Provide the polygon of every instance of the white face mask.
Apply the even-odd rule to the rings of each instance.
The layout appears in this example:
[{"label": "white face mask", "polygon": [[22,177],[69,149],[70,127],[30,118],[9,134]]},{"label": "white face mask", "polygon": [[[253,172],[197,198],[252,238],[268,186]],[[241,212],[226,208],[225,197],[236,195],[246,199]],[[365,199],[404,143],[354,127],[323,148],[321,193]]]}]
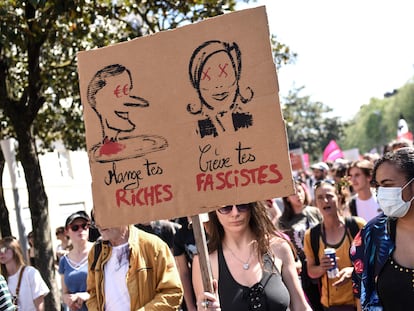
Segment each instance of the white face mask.
[{"label": "white face mask", "polygon": [[406,215],[414,198],[413,196],[408,202],[404,201],[402,197],[402,192],[414,179],[413,177],[411,180],[402,187],[378,187],[377,193],[377,197],[380,208],[384,211],[384,214],[390,217],[395,217],[399,218]]}]

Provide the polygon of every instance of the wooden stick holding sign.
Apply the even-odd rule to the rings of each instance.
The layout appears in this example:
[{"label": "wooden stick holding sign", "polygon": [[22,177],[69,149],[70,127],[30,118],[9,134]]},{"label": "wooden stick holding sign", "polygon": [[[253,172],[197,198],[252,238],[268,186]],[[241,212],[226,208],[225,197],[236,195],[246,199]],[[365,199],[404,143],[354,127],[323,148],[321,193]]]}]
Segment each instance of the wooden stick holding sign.
[{"label": "wooden stick holding sign", "polygon": [[207,245],[205,232],[203,224],[200,219],[200,215],[192,215],[192,221],[193,231],[198,252],[199,258],[200,267],[204,291],[214,293],[213,282],[213,278],[209,259],[209,255]]}]

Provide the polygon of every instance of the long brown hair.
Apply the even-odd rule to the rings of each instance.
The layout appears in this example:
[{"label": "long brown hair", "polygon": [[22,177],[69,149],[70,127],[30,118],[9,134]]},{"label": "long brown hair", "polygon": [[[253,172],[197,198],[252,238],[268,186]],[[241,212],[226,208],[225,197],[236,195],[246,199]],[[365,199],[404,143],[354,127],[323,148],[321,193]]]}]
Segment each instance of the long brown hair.
[{"label": "long brown hair", "polygon": [[[12,250],[13,252],[13,259],[16,263],[17,267],[19,268],[24,265],[25,265],[24,257],[22,251],[19,241],[15,238],[11,236],[7,236],[0,240],[0,248],[5,247]],[[1,274],[7,279],[9,275],[7,271],[6,266],[5,264],[1,264]]]},{"label": "long brown hair", "polygon": [[[289,225],[288,224],[293,218],[296,215],[291,203],[289,199],[289,197],[283,197],[282,200],[283,200],[284,208],[283,212],[279,220],[279,227],[283,230],[288,229]],[[295,180],[295,189],[299,187],[301,187],[304,192],[305,199],[303,205],[305,207],[311,204],[311,200],[310,198],[309,191],[306,186],[306,185],[303,181],[299,180]],[[297,190],[294,192],[297,193]]]},{"label": "long brown hair", "polygon": [[[265,204],[261,201],[254,202],[250,203],[250,217],[249,226],[253,233],[257,241],[257,246],[258,258],[262,258],[265,253],[272,254],[270,247],[270,240],[274,237],[280,236],[277,233],[277,229],[267,215]],[[217,216],[216,211],[209,212],[209,221],[207,224],[207,229],[209,237],[208,244],[209,252],[211,253],[217,250],[222,243],[225,234],[224,229]]]}]

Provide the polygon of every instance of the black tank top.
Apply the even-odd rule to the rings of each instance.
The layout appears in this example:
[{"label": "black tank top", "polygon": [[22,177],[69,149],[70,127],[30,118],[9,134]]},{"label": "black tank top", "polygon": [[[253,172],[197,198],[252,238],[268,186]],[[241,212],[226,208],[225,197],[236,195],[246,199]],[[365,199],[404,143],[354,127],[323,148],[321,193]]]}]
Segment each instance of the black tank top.
[{"label": "black tank top", "polygon": [[[410,310],[414,304],[414,269],[412,269],[400,266],[393,258],[394,251],[390,256],[379,274],[376,284],[378,295],[384,311],[401,311]],[[396,226],[397,222],[390,222],[389,233],[391,239],[395,244],[396,236]]]},{"label": "black tank top", "polygon": [[241,311],[248,311],[252,310],[261,311],[284,311],[288,309],[290,302],[290,298],[288,290],[282,280],[280,273],[274,265],[271,258],[267,253],[264,257],[264,269],[262,278],[260,282],[249,288],[240,284],[235,281],[229,270],[222,251],[221,246],[218,250],[219,277],[218,284],[218,290],[221,308],[224,311],[230,311],[234,310]]},{"label": "black tank top", "polygon": [[389,258],[378,277],[377,284],[377,291],[384,311],[402,311],[411,310],[414,305],[414,269],[411,269],[400,266],[396,261],[391,258]]}]

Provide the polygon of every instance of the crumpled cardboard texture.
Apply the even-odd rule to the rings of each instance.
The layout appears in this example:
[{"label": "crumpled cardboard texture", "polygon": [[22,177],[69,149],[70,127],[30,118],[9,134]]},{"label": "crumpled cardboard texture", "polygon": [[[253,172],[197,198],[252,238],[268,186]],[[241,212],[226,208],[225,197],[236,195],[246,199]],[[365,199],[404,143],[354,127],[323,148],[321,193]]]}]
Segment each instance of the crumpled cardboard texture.
[{"label": "crumpled cardboard texture", "polygon": [[220,206],[269,199],[294,193],[285,127],[279,102],[277,74],[272,55],[265,6],[226,14],[190,25],[98,49],[80,52],[78,56],[78,69],[86,132],[86,140],[92,178],[92,188],[96,221],[104,228],[159,219],[168,219],[207,212]]}]

